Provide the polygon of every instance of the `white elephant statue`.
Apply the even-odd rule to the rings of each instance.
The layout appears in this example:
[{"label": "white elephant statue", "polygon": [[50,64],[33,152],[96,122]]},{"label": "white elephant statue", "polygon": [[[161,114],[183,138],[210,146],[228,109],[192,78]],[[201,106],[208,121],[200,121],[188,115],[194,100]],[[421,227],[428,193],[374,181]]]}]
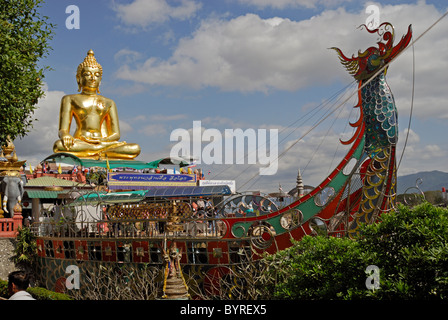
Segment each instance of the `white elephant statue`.
[{"label": "white elephant statue", "polygon": [[5,176],[1,178],[1,182],[0,189],[3,195],[2,208],[5,213],[9,213],[11,217],[14,215],[14,208],[16,204],[21,202],[24,192],[24,186],[27,181],[25,174],[20,176]]}]

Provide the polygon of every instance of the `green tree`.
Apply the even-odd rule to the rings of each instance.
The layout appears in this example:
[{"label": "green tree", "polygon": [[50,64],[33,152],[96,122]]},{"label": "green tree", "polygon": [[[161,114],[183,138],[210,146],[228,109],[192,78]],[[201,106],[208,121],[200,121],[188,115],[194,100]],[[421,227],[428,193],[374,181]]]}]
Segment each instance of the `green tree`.
[{"label": "green tree", "polygon": [[381,223],[371,225],[364,228],[362,237],[359,241],[362,249],[375,255],[375,263],[380,269],[381,288],[375,294],[379,299],[448,299],[448,212],[446,208],[437,207],[426,202],[415,207],[411,208],[404,206],[399,206],[399,210],[390,214],[383,215]]},{"label": "green tree", "polygon": [[306,236],[300,241],[295,241],[293,246],[273,256],[267,257],[265,261],[269,266],[267,271],[273,288],[269,291],[273,292],[273,298],[280,299],[301,299],[310,300],[349,299],[355,296],[359,290],[365,290],[366,268],[369,264],[367,257],[361,250],[358,242],[347,238],[341,238],[317,236]]},{"label": "green tree", "polygon": [[33,121],[32,117],[38,101],[44,94],[42,83],[44,72],[48,67],[38,66],[39,59],[45,57],[51,48],[48,43],[52,36],[53,25],[48,22],[48,17],[43,16],[37,11],[41,6],[42,0],[0,0],[0,122],[0,143],[4,145],[8,136],[13,140],[24,136],[31,130]]},{"label": "green tree", "polygon": [[[357,239],[307,236],[287,249],[265,258],[267,280],[260,285],[271,288],[272,296],[266,298],[289,299],[377,299],[385,300],[408,299],[448,299],[448,209],[437,207],[426,202],[413,208],[400,205],[398,210],[382,215],[379,223],[361,226],[362,235]],[[373,291],[366,288],[366,281],[369,275],[365,273],[368,265],[376,265],[379,270],[379,288]]]}]

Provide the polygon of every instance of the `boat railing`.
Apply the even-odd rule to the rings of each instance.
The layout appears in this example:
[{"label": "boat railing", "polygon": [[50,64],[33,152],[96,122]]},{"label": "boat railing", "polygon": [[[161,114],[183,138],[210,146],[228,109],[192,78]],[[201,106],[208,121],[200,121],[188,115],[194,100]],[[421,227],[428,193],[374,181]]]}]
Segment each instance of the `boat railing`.
[{"label": "boat railing", "polygon": [[174,238],[190,238],[197,237],[202,239],[209,238],[221,238],[227,233],[227,227],[225,222],[218,218],[192,219],[182,219],[174,224],[167,219],[162,219],[150,218],[148,219],[102,220],[77,222],[57,221],[36,222],[31,225],[31,230],[35,236],[39,237],[62,238],[163,238],[167,237]]}]

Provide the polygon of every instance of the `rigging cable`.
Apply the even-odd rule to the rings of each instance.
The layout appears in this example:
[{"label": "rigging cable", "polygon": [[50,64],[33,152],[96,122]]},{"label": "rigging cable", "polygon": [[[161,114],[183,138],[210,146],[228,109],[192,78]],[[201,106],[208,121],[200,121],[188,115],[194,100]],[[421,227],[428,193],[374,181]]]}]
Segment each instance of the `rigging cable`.
[{"label": "rigging cable", "polygon": [[[339,108],[342,106],[340,104],[335,110],[331,111],[331,108],[339,101],[340,101],[347,91],[349,87],[353,85],[356,81],[352,81],[352,82],[336,93],[332,95],[332,97],[319,105],[320,110],[331,101],[336,99],[328,109],[324,113],[315,124],[305,135],[302,135],[298,142],[304,138],[307,134],[313,130]],[[316,155],[319,148],[322,144],[324,139],[329,133],[330,129],[331,129],[338,118],[337,116],[332,124],[322,139],[319,145],[313,153],[311,159]],[[240,175],[252,167],[248,166],[243,170],[241,171]],[[280,155],[274,160],[276,161],[282,157],[287,151]],[[253,186],[257,180],[256,180],[249,186],[249,188]],[[283,142],[292,132],[282,139]],[[256,173],[255,176],[248,180],[249,181],[253,180],[257,175]],[[345,104],[347,100],[344,100],[343,105]],[[310,160],[306,166],[305,169],[311,161]],[[341,115],[342,108],[339,113]],[[297,127],[293,132],[297,130]],[[259,174],[257,178],[260,178]],[[246,182],[243,186],[247,184]],[[326,114],[328,116],[324,116]],[[287,149],[290,150],[290,148]],[[349,98],[350,99],[351,95]]]},{"label": "rigging cable", "polygon": [[[277,156],[276,161],[282,157],[299,142],[313,130],[340,108],[351,98],[366,86],[371,81],[388,67],[394,61],[402,54],[408,50],[409,46],[398,53],[394,58],[384,65],[376,72],[355,91],[333,110],[324,117],[308,130],[300,137],[296,140],[287,148],[279,155]],[[437,20],[421,34],[414,40],[413,40],[411,44],[412,48],[414,48],[414,44],[418,41],[428,32],[444,18],[448,15],[448,10]],[[240,188],[244,186],[254,179],[258,176],[257,172],[256,174],[246,181]],[[409,135],[409,129],[408,132]]]},{"label": "rigging cable", "polygon": [[[323,109],[333,100],[342,93],[346,91],[350,86],[352,86],[355,81],[352,82],[336,92],[328,99],[306,113],[303,117],[299,118],[286,127],[280,130],[279,134],[281,134],[295,125],[294,129],[279,141],[278,146],[284,141],[291,135],[301,127],[297,123],[305,123],[314,117],[319,111]],[[245,157],[249,155],[257,150],[253,150],[245,153],[242,157],[238,159],[237,163],[245,159]],[[213,178],[219,177],[231,167],[229,166],[214,175]],[[239,172],[239,175],[243,174],[247,169],[247,168]],[[264,144],[258,146],[265,146],[269,141],[268,139]],[[336,99],[339,100],[340,98]]]},{"label": "rigging cable", "polygon": [[305,166],[301,171],[302,174],[305,173],[308,166],[314,158],[318,151],[322,145],[325,139],[329,134],[336,122],[339,118],[341,114],[344,109],[341,108],[339,111],[338,115],[335,117],[332,123],[329,127],[326,132],[321,139],[321,140],[318,146],[315,150]]},{"label": "rigging cable", "polygon": [[[322,144],[324,140],[324,138],[328,136],[331,129],[339,118],[343,110],[344,109],[340,109],[337,118],[336,116],[331,125],[321,140],[318,147],[314,151],[305,167],[301,169],[301,175],[305,172],[308,166],[316,155],[318,150]],[[350,87],[357,83],[354,79],[353,81],[337,92],[330,98],[324,103],[328,104],[332,99],[333,101],[337,95],[336,101],[332,103],[330,109],[347,94],[349,87]],[[248,186],[248,188],[252,187],[260,177],[260,175],[253,183]],[[248,167],[242,171],[242,173],[248,170],[250,168]],[[335,156],[337,152],[337,148],[333,157],[333,161]],[[346,105],[345,104],[347,100],[343,101],[342,105]],[[324,112],[324,116],[325,114],[330,111],[328,110]],[[348,124],[347,122],[344,128],[347,128]],[[349,115],[353,112],[353,108],[352,108]],[[282,141],[286,139],[291,133],[286,137]],[[349,99],[354,95],[352,95],[347,99]],[[336,147],[339,148],[339,143]],[[324,117],[322,116],[319,118],[321,119]],[[329,171],[332,169],[329,167]],[[277,159],[281,158],[279,156]]]},{"label": "rigging cable", "polygon": [[[428,28],[418,37],[414,40],[411,43],[412,48],[413,52],[413,80],[411,102],[410,118],[409,119],[408,128],[406,136],[405,143],[399,162],[397,166],[397,171],[401,164],[402,159],[407,145],[409,134],[410,129],[413,110],[414,101],[415,77],[415,61],[414,44],[430,30],[438,23],[444,18],[448,15],[448,11],[446,11],[443,15]],[[408,48],[404,48],[406,49],[402,51],[404,51]]]},{"label": "rigging cable", "polygon": [[407,145],[409,134],[410,129],[413,110],[414,100],[415,78],[415,61],[414,44],[438,23],[444,18],[448,15],[448,11],[446,11],[443,15],[428,28],[414,41],[411,42],[412,49],[413,53],[413,76],[412,80],[413,82],[412,86],[411,105],[410,116],[409,120],[407,133],[406,136],[405,143],[399,162],[397,166],[397,171],[401,164],[402,159]]},{"label": "rigging cable", "polygon": [[412,41],[412,64],[413,68],[412,75],[412,85],[411,98],[410,113],[408,125],[408,129],[406,135],[405,141],[401,155],[396,169],[397,173],[401,164],[401,162],[403,158],[407,144],[410,132],[411,123],[413,111],[414,104],[414,100],[415,80],[415,59],[414,44]]}]

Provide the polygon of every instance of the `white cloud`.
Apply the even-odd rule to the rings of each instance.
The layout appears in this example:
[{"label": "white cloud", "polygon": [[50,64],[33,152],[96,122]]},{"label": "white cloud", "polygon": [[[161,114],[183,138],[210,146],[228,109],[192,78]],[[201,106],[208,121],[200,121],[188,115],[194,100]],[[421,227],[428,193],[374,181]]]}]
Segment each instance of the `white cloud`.
[{"label": "white cloud", "polygon": [[[225,91],[237,91],[246,92],[278,90],[296,91],[317,84],[327,84],[344,76],[347,82],[351,79],[339,63],[335,53],[327,47],[338,46],[348,55],[356,54],[359,49],[363,50],[378,40],[364,30],[360,31],[355,28],[364,23],[367,17],[366,12],[352,13],[340,8],[336,10],[328,10],[307,20],[295,21],[279,17],[264,19],[254,14],[248,14],[229,20],[214,18],[203,20],[200,26],[191,36],[181,39],[170,57],[166,59],[151,56],[142,64],[124,64],[116,74],[119,78],[152,85],[169,86],[183,86],[198,89],[209,87],[216,87]],[[440,94],[439,87],[431,85],[433,79],[442,82],[447,80],[447,73],[443,71],[448,62],[448,58],[445,53],[448,41],[444,33],[446,21],[429,32],[415,47],[418,73],[419,94],[424,95],[426,86],[435,94]],[[416,5],[384,6],[381,10],[381,19],[393,22],[396,26],[396,43],[406,31],[408,25],[412,23],[415,36],[421,33],[441,15],[433,6],[420,3]],[[392,74],[398,77],[406,71],[407,83],[405,89],[409,89],[409,79],[412,63],[412,57],[408,52],[396,62],[396,66],[391,66]]]},{"label": "white cloud", "polygon": [[156,136],[165,134],[168,132],[167,129],[164,124],[154,123],[156,124],[152,124],[146,125],[141,129],[138,131],[143,133],[147,136]]},{"label": "white cloud", "polygon": [[33,129],[22,139],[14,141],[19,159],[26,160],[34,166],[46,157],[53,154],[53,144],[58,138],[58,118],[60,102],[65,93],[61,91],[50,91],[46,85],[44,88],[45,93],[45,97],[39,100],[36,110],[33,117],[39,121],[34,121]]},{"label": "white cloud", "polygon": [[[201,119],[201,135],[207,130],[214,129],[221,133],[223,151],[230,137],[233,141],[233,136],[227,136],[226,128],[255,131],[255,136],[259,139],[263,133],[258,129],[277,129],[279,134],[278,138],[279,144],[278,149],[268,141],[266,146],[268,151],[278,155],[278,172],[268,178],[260,175],[259,169],[264,167],[260,161],[258,150],[254,150],[249,144],[245,144],[243,152],[234,152],[233,165],[226,165],[224,156],[218,166],[211,163],[203,160],[201,167],[207,172],[212,172],[208,178],[215,179],[235,179],[238,186],[244,186],[243,190],[250,190],[259,188],[263,190],[272,192],[274,186],[281,182],[285,189],[294,187],[295,176],[299,167],[302,171],[307,184],[316,185],[322,181],[340,161],[349,148],[339,143],[339,129],[329,131],[327,126],[320,127],[307,136],[310,126],[292,127],[286,127],[272,123],[255,125],[243,120],[239,121],[233,118],[218,116]],[[168,148],[173,148],[176,144],[176,152],[187,150],[186,155],[192,155],[192,140],[179,139],[169,144]],[[189,126],[180,129],[192,139],[194,130]],[[283,151],[290,147],[301,136],[301,141],[294,146],[291,150],[283,155]],[[255,164],[249,164],[248,155],[257,159]],[[201,145],[201,151],[204,151],[209,142],[204,140]],[[266,132],[268,140],[273,137],[271,132]],[[270,156],[269,160],[272,164],[277,160]],[[202,154],[193,154],[198,158]],[[174,139],[178,137],[176,132]],[[243,163],[237,165],[237,161]]]},{"label": "white cloud", "polygon": [[[279,148],[278,170],[276,174],[271,176],[264,176],[259,174],[259,168],[263,167],[258,163],[255,165],[244,164],[222,165],[217,166],[213,165],[204,168],[205,172],[211,171],[210,179],[229,179],[236,180],[237,187],[240,191],[253,190],[260,190],[265,193],[277,191],[279,183],[285,192],[295,187],[295,183],[298,170],[300,169],[305,184],[315,186],[321,183],[331,172],[341,160],[349,148],[341,145],[338,140],[340,136],[333,132],[314,132],[313,134],[303,139],[298,143],[287,153],[282,154],[284,150],[296,141],[289,140]],[[302,128],[301,133],[307,131]]]},{"label": "white cloud", "polygon": [[[421,118],[448,118],[448,95],[443,84],[448,83],[448,75],[446,71],[448,67],[448,39],[445,34],[448,27],[448,19],[444,18],[417,41],[414,47],[409,46],[407,51],[397,59],[388,71],[388,82],[396,98],[396,104],[401,115],[410,113],[412,90],[414,88],[414,116]],[[400,39],[406,25],[404,21],[412,25],[413,33],[413,40],[415,40],[442,16],[442,12],[437,11],[432,5],[420,1],[416,4],[410,5],[384,6],[381,11],[391,22],[400,21],[400,25],[396,29],[396,42]],[[416,78],[413,84],[413,74]]]},{"label": "white cloud", "polygon": [[269,7],[277,9],[284,9],[290,7],[297,7],[314,8],[319,5],[322,5],[326,7],[333,7],[340,4],[344,2],[349,2],[352,0],[237,0],[242,4],[253,6],[260,8],[265,8]]},{"label": "white cloud", "polygon": [[124,121],[121,119],[119,119],[120,131],[121,136],[123,137],[123,135],[133,131],[133,126],[126,121]]},{"label": "white cloud", "polygon": [[141,56],[142,55],[138,52],[132,50],[126,49],[120,49],[114,56],[114,60],[118,62],[119,63],[132,63],[139,60]]},{"label": "white cloud", "polygon": [[444,156],[446,153],[446,151],[442,150],[440,147],[440,146],[432,144],[433,145],[428,145],[424,147],[422,159],[429,160],[433,158],[438,158]]},{"label": "white cloud", "polygon": [[[316,81],[322,81],[324,75],[328,72],[319,71],[336,64],[335,55],[327,50],[328,44],[321,37],[317,38],[313,24],[308,21],[297,22],[281,18],[263,19],[254,14],[247,14],[228,21],[216,19],[204,20],[199,28],[191,37],[181,39],[171,58],[164,60],[154,57],[147,59],[145,63],[132,67],[128,64],[123,66],[117,73],[118,78],[154,85],[179,86],[185,86],[197,89],[210,86],[230,91],[267,91],[271,89],[290,90],[296,90]],[[342,31],[347,28],[337,28]]]},{"label": "white cloud", "polygon": [[[414,130],[406,128],[399,134],[400,138],[398,145],[406,143],[412,145],[414,145],[420,143],[420,137]],[[405,145],[401,146],[404,147],[404,146]]]},{"label": "white cloud", "polygon": [[398,175],[405,175],[415,173],[420,171],[437,170],[446,171],[446,159],[448,156],[448,150],[445,143],[437,144],[433,143],[436,141],[429,141],[423,140],[415,130],[410,129],[408,139],[406,142],[406,136],[409,129],[405,129],[400,133],[400,137],[397,149],[397,163],[402,158],[399,169]]},{"label": "white cloud", "polygon": [[185,114],[175,114],[167,115],[159,114],[155,114],[150,116],[150,120],[153,121],[159,121],[157,122],[164,121],[170,121],[181,120],[187,118],[187,115]]},{"label": "white cloud", "polygon": [[117,15],[123,23],[129,26],[136,26],[144,28],[150,25],[163,23],[170,19],[183,20],[193,17],[201,7],[201,4],[192,0],[180,0],[180,5],[172,5],[166,0],[136,0],[129,4],[118,4],[115,9]]}]

